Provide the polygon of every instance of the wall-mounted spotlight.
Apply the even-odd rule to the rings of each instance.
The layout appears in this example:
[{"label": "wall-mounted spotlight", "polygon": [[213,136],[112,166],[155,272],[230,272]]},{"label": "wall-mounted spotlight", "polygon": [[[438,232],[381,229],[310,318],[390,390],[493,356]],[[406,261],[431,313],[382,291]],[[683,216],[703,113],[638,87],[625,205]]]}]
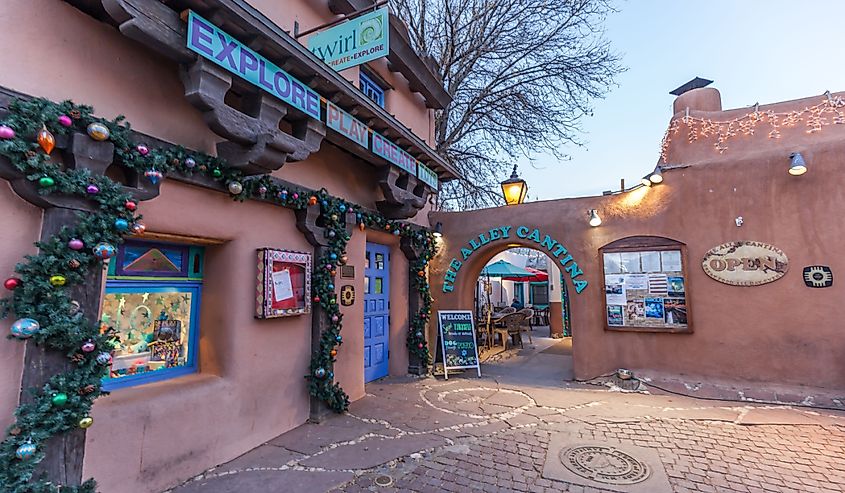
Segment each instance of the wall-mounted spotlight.
[{"label": "wall-mounted spotlight", "polygon": [[803,157],[799,152],[794,153],[790,154],[791,162],[788,171],[789,174],[795,176],[799,176],[807,172],[807,167]]},{"label": "wall-mounted spotlight", "polygon": [[664,179],[662,174],[662,170],[660,166],[656,166],[653,172],[649,175],[649,179],[651,183],[656,184],[662,183]]},{"label": "wall-mounted spotlight", "polygon": [[438,238],[442,237],[442,222],[437,222],[433,230],[433,237]]},{"label": "wall-mounted spotlight", "polygon": [[602,220],[598,214],[596,209],[590,209],[588,213],[589,219],[589,225],[592,227],[597,227],[602,224]]},{"label": "wall-mounted spotlight", "polygon": [[647,187],[651,187],[652,185],[652,183],[650,179],[650,175],[645,175],[641,180],[641,185]]}]

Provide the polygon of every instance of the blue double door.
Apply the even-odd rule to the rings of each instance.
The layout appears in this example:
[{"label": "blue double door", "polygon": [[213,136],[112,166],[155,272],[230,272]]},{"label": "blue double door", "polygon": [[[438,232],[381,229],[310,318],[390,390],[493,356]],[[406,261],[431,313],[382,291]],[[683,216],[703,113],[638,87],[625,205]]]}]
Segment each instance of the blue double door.
[{"label": "blue double door", "polygon": [[365,382],[388,376],[389,339],[389,250],[387,246],[368,242],[366,246],[364,289],[364,368]]}]

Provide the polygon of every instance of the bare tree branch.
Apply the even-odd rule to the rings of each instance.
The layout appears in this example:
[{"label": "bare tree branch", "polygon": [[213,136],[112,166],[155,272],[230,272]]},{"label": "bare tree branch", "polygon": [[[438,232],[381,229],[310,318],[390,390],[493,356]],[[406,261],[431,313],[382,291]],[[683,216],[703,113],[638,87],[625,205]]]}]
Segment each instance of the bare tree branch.
[{"label": "bare tree branch", "polygon": [[619,55],[612,51],[604,36],[603,25],[607,15],[614,11],[609,0],[392,0],[391,5],[395,13],[407,23],[411,40],[418,52],[432,55],[438,63],[444,85],[453,97],[452,105],[436,114],[435,131],[436,149],[462,172],[466,178],[444,185],[439,197],[442,208],[467,209],[502,203],[498,183],[507,177],[515,156],[530,156],[544,151],[565,159],[565,145],[581,145],[578,139],[581,118],[591,113],[593,100],[604,96],[613,84],[614,77],[622,71]]}]

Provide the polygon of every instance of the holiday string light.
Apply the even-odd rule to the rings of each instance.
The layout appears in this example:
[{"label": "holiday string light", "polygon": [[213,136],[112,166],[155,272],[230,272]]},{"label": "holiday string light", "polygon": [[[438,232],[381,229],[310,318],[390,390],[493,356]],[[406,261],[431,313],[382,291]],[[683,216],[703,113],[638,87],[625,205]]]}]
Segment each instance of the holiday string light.
[{"label": "holiday string light", "polygon": [[824,126],[845,124],[845,99],[839,96],[833,97],[828,90],[819,104],[799,110],[786,112],[760,111],[759,104],[755,104],[752,112],[730,120],[722,121],[715,121],[711,119],[691,116],[688,107],[683,117],[672,120],[661,142],[660,160],[664,163],[668,163],[668,150],[673,137],[679,133],[683,127],[687,127],[687,143],[692,143],[704,138],[715,137],[714,147],[722,155],[728,148],[728,140],[737,137],[750,136],[761,130],[768,130],[768,139],[780,139],[782,129],[795,127],[803,122],[806,127],[806,133],[811,134],[821,131]]}]

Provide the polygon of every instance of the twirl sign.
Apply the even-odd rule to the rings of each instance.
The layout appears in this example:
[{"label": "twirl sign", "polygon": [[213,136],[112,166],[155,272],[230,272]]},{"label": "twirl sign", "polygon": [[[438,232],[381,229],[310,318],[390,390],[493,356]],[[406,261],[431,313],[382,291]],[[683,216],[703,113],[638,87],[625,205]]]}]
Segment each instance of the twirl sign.
[{"label": "twirl sign", "polygon": [[388,8],[383,8],[370,13],[353,19],[314,35],[308,39],[308,49],[336,71],[340,71],[388,55],[389,49]]}]

